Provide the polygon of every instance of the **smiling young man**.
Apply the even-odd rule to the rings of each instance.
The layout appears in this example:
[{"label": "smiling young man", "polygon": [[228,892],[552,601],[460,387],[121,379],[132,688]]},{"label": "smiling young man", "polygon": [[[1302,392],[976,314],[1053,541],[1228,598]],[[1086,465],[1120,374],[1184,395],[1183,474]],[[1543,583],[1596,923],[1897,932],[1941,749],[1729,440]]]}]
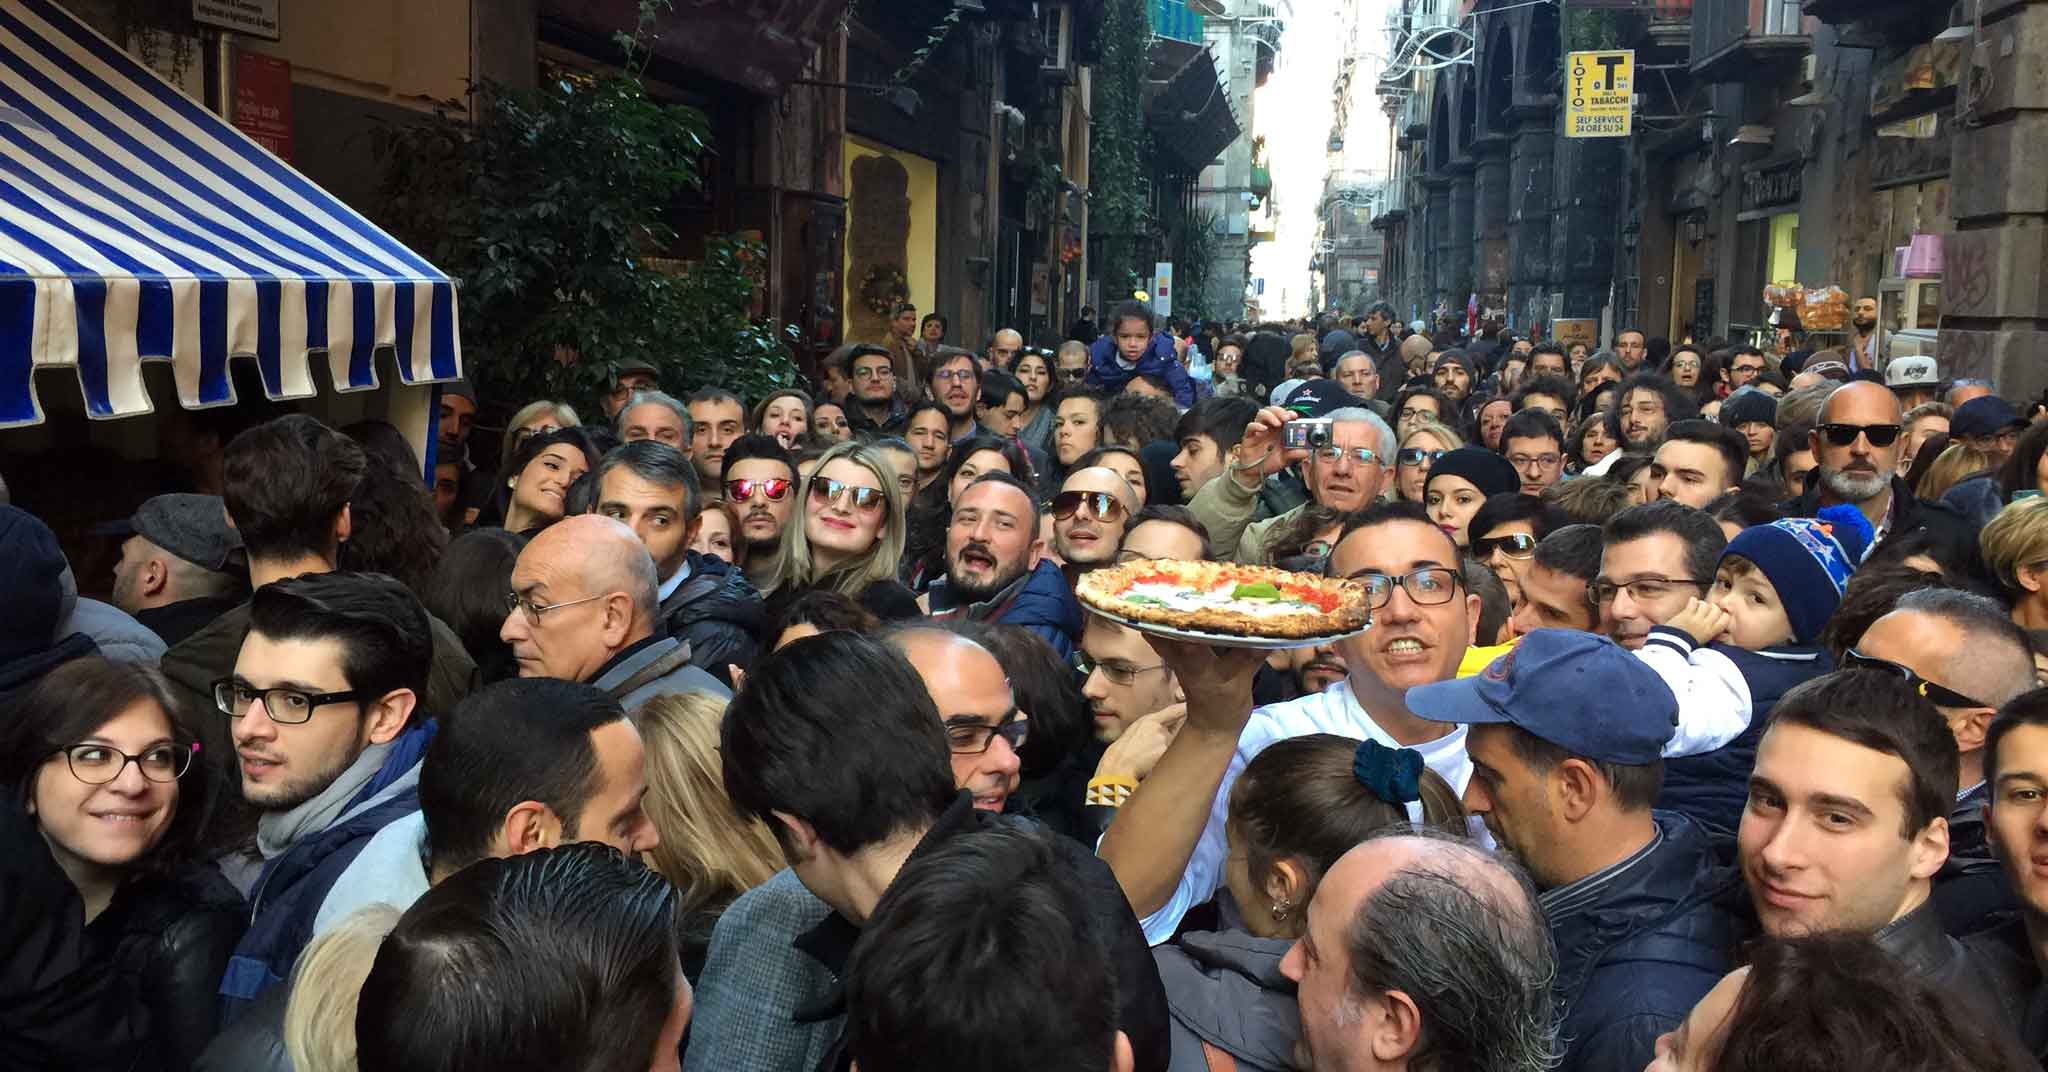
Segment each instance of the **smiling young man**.
[{"label": "smiling young man", "polygon": [[1080,641],[1082,612],[1057,563],[1043,557],[1044,543],[1039,537],[1036,506],[1028,487],[1008,473],[993,472],[979,477],[964,489],[953,506],[946,539],[947,572],[922,599],[931,617],[942,620],[958,616],[967,620],[1021,626],[1046,641],[1063,661]]},{"label": "smiling young man", "polygon": [[1338,643],[1349,672],[1345,681],[1315,695],[1253,710],[1252,685],[1265,653],[1151,640],[1161,663],[1172,668],[1189,704],[1184,726],[1111,824],[1098,850],[1114,870],[1153,941],[1165,940],[1190,908],[1209,899],[1221,883],[1229,792],[1246,764],[1272,742],[1311,733],[1334,733],[1416,750],[1453,788],[1462,791],[1470,773],[1462,727],[1448,727],[1412,715],[1404,700],[1409,687],[1452,679],[1473,637],[1479,599],[1464,589],[1458,548],[1414,503],[1375,504],[1350,517],[1328,563],[1331,575],[1358,578],[1370,584],[1374,628]]},{"label": "smiling young man", "polygon": [[1985,744],[1985,773],[1991,789],[1983,809],[1989,843],[2003,864],[2003,874],[2018,904],[2018,917],[1965,941],[1972,954],[1988,967],[1988,979],[2002,1000],[2009,1021],[2016,1026],[2028,1052],[2038,1060],[2048,1055],[2048,692],[2034,692],[2007,705],[1992,724]]},{"label": "smiling young man", "polygon": [[1714,582],[1716,568],[1726,545],[1726,535],[1710,515],[1678,502],[1660,501],[1631,507],[1614,516],[1605,526],[1600,573],[1589,589],[1604,632],[1628,650],[1641,649],[1652,627],[1664,624],[1684,610],[1691,599],[1704,597]]}]

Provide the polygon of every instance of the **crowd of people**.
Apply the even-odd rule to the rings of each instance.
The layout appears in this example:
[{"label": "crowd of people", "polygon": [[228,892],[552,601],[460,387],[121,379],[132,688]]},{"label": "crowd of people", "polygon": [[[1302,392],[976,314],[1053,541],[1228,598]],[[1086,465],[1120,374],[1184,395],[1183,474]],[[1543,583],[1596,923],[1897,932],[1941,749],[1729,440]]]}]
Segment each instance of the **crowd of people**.
[{"label": "crowd of people", "polygon": [[[832,353],[811,384],[745,400],[715,386],[672,396],[655,368],[623,363],[595,407],[443,389],[431,467],[392,426],[280,415],[232,435],[194,488],[159,493],[97,534],[123,541],[107,600],[87,599],[50,524],[0,504],[0,563],[12,608],[0,628],[0,1068],[30,1070],[505,1070],[1204,1072],[1208,1070],[1967,1070],[2039,1068],[2048,1040],[2048,560],[2048,421],[1922,357],[1618,333],[1607,350],[1396,322],[1392,308],[1311,324],[1190,325],[1129,301],[1044,349],[1005,329],[976,351],[947,345],[945,318],[898,306],[886,339]],[[1073,592],[1087,571],[1149,558],[1252,563],[1358,581],[1372,613],[1364,633],[1277,652],[1166,639],[1087,611]]]}]

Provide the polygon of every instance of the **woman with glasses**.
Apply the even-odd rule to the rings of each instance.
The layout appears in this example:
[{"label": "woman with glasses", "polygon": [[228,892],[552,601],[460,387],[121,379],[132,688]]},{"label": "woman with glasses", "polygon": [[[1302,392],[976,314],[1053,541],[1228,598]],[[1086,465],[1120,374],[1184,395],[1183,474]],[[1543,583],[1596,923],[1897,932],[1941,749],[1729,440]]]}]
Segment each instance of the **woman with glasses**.
[{"label": "woman with glasses", "polygon": [[1570,518],[1560,507],[1547,503],[1540,497],[1513,492],[1489,496],[1469,522],[1468,531],[1472,534],[1469,556],[1488,568],[1507,590],[1511,616],[1523,606],[1521,571],[1533,561],[1536,545],[1553,531],[1570,523]]},{"label": "woman with glasses", "polygon": [[767,598],[766,617],[773,618],[789,603],[813,588],[835,591],[854,599],[886,621],[919,615],[914,595],[896,579],[906,537],[906,505],[889,464],[874,447],[849,442],[827,450],[815,472],[805,479],[798,517],[786,526],[776,555],[762,570],[760,586]]},{"label": "woman with glasses", "polygon": [[1278,1072],[1293,1068],[1300,1023],[1295,987],[1280,975],[1280,962],[1307,931],[1307,906],[1323,877],[1347,851],[1388,825],[1414,826],[1462,837],[1466,819],[1458,794],[1414,752],[1320,732],[1278,741],[1253,758],[1229,790],[1223,888],[1209,906],[1192,911],[1173,940],[1154,948],[1154,957],[1169,1001],[1173,1069],[1221,1067],[1220,1056],[1247,1072]]},{"label": "woman with glasses", "polygon": [[502,472],[496,522],[485,522],[530,537],[565,515],[572,486],[598,464],[600,452],[586,430],[576,426],[534,436],[521,443]]},{"label": "woman with glasses", "polygon": [[910,506],[902,575],[912,590],[920,592],[945,571],[946,538],[953,502],[977,477],[990,472],[1008,473],[1030,486],[1037,480],[1029,459],[1018,443],[986,434],[971,436],[953,445],[939,476],[917,493]]},{"label": "woman with glasses", "polygon": [[1247,397],[1262,401],[1264,396],[1257,384],[1250,384],[1243,378],[1242,367],[1248,341],[1241,335],[1229,335],[1220,339],[1216,345],[1211,365],[1213,393],[1216,397]]},{"label": "woman with glasses", "polygon": [[1024,389],[1026,406],[1015,437],[1027,446],[1049,456],[1052,452],[1053,414],[1059,393],[1055,387],[1053,366],[1043,350],[1027,349],[1019,354],[1011,371]]},{"label": "woman with glasses", "polygon": [[527,439],[568,427],[579,427],[581,422],[576,410],[566,402],[542,400],[528,404],[517,411],[507,425],[498,459],[509,459]]},{"label": "woman with glasses", "polygon": [[6,861],[0,886],[0,1065],[11,1068],[120,1069],[186,1069],[216,1032],[217,986],[243,927],[241,898],[201,856],[201,838],[212,810],[214,781],[196,765],[197,735],[185,724],[167,683],[155,668],[88,655],[54,668],[18,697],[0,734],[0,850]]},{"label": "woman with glasses", "polygon": [[802,440],[808,440],[811,423],[812,400],[807,393],[791,388],[785,388],[769,394],[753,409],[752,420],[755,433],[773,437],[786,448],[793,448]]},{"label": "woman with glasses", "polygon": [[1396,455],[1396,479],[1394,483],[1396,497],[1402,500],[1419,503],[1424,502],[1424,486],[1434,461],[1446,453],[1464,446],[1464,440],[1447,425],[1431,420],[1411,424],[1402,436]]}]

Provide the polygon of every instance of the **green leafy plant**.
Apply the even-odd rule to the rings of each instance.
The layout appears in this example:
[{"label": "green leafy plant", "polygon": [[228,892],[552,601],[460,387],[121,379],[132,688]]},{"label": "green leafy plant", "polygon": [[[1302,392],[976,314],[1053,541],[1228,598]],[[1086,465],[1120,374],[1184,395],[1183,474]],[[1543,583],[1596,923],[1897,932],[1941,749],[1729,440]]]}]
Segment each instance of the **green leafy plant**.
[{"label": "green leafy plant", "polygon": [[711,151],[708,121],[700,111],[651,99],[642,81],[644,38],[660,0],[643,0],[641,26],[618,40],[627,57],[623,68],[598,74],[552,71],[531,91],[484,83],[474,88],[474,123],[449,110],[428,121],[379,129],[374,149],[386,165],[381,219],[395,234],[458,281],[466,371],[488,398],[511,403],[552,396],[589,404],[605,391],[616,363],[641,359],[661,369],[664,384],[677,391],[714,383],[750,397],[794,381],[795,369],[785,342],[795,331],[755,318],[750,311],[767,256],[764,246],[734,237],[711,236],[696,259],[677,260],[678,235],[667,219],[667,208],[702,185],[701,163]]},{"label": "green leafy plant", "polygon": [[1140,265],[1140,239],[1147,234],[1148,179],[1143,165],[1150,155],[1149,136],[1142,118],[1142,90],[1151,38],[1149,16],[1144,0],[1108,0],[1100,34],[1100,58],[1094,68],[1090,160],[1090,230],[1096,241],[1094,260],[1105,302],[1127,296],[1149,272],[1150,264]]},{"label": "green leafy plant", "polygon": [[1171,255],[1175,268],[1175,295],[1173,310],[1176,315],[1205,319],[1216,311],[1209,308],[1208,281],[1221,244],[1218,228],[1219,215],[1212,210],[1197,209],[1180,214],[1174,221],[1169,234]]}]

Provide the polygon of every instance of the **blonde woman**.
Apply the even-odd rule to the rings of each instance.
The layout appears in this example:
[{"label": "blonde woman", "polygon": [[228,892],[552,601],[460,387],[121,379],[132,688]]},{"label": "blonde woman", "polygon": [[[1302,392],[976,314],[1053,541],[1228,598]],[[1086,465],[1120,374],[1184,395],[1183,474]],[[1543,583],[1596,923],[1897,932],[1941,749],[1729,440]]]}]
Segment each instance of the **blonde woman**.
[{"label": "blonde woman", "polygon": [[507,424],[499,459],[511,459],[520,444],[529,438],[568,427],[579,427],[581,422],[576,410],[566,402],[540,400],[528,404],[517,411]]},{"label": "blonde woman", "polygon": [[783,856],[771,832],[759,819],[741,815],[734,809],[723,788],[718,738],[726,702],[702,692],[656,697],[635,710],[634,720],[643,741],[648,789],[643,805],[661,840],[648,862],[678,889],[677,930],[685,975],[696,984],[718,916],[741,894],[769,880],[783,865]]},{"label": "blonde woman", "polygon": [[1435,421],[1425,420],[1413,424],[1401,439],[1396,455],[1396,478],[1393,484],[1395,498],[1420,504],[1424,501],[1427,479],[1433,462],[1443,454],[1465,445],[1461,436],[1446,425]]},{"label": "blonde woman", "polygon": [[2012,502],[1981,530],[1981,549],[1985,563],[1996,576],[2011,604],[2011,617],[2017,625],[2028,630],[2048,629],[2048,498],[2034,497]]},{"label": "blonde woman", "polygon": [[885,620],[919,616],[914,596],[896,577],[906,538],[905,499],[890,462],[875,446],[846,442],[824,452],[816,469],[805,478],[799,516],[786,525],[780,547],[763,571],[761,588],[767,596],[766,617],[773,618],[789,603],[811,589],[833,590],[854,599]]},{"label": "blonde woman", "polygon": [[1923,480],[1919,481],[1916,491],[1919,498],[1927,502],[1939,502],[1948,490],[1963,479],[1995,468],[1993,460],[1985,451],[1967,444],[1953,442],[1933,460]]},{"label": "blonde woman", "polygon": [[358,1069],[355,1024],[359,995],[384,938],[396,925],[402,913],[396,906],[379,903],[358,910],[308,945],[294,968],[283,1024],[283,1042],[294,1072],[354,1072]]}]

